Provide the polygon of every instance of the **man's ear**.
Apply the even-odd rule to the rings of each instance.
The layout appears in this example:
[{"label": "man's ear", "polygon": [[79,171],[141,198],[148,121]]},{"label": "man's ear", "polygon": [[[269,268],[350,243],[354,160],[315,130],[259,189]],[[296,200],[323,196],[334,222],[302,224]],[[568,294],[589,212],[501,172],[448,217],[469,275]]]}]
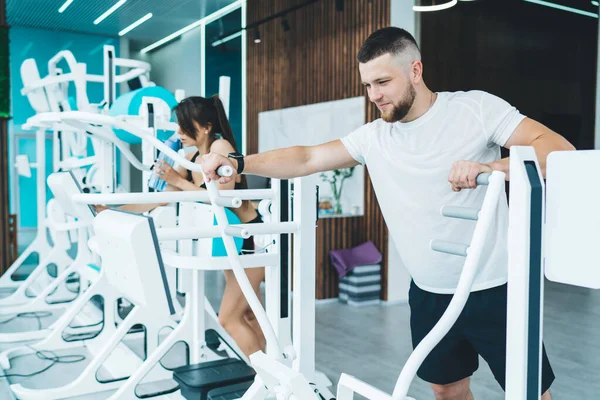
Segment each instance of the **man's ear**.
[{"label": "man's ear", "polygon": [[422,81],[423,65],[421,61],[417,60],[412,63],[411,70],[411,78],[414,84],[416,84]]}]

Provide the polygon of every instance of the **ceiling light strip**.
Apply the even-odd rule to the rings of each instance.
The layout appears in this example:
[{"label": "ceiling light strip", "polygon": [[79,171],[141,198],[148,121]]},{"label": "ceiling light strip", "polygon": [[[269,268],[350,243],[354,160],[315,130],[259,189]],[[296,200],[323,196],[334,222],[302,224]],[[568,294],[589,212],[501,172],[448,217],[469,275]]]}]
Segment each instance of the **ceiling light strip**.
[{"label": "ceiling light strip", "polygon": [[185,27],[150,45],[142,49],[140,53],[144,54],[168,42],[201,25],[201,24],[210,22],[215,20],[221,16],[225,15],[239,8],[245,0],[238,0],[233,3]]},{"label": "ceiling light strip", "polygon": [[149,13],[144,16],[133,23],[124,29],[119,32],[119,36],[123,36],[148,20],[153,17],[153,13]]},{"label": "ceiling light strip", "polygon": [[127,0],[120,0],[110,8],[93,22],[95,26],[96,25],[97,25],[109,16],[124,4]]},{"label": "ceiling light strip", "polygon": [[235,33],[224,38],[216,41],[212,43],[212,47],[216,47],[233,39],[241,36],[242,35],[242,31],[238,31],[240,32]]},{"label": "ceiling light strip", "polygon": [[413,6],[413,11],[420,12],[428,12],[445,10],[454,6],[457,4],[457,0],[452,0],[448,2],[447,3],[434,5],[424,6]]},{"label": "ceiling light strip", "polygon": [[549,2],[541,0],[524,0],[524,1],[544,6],[570,12],[577,14],[595,18],[598,18],[598,14],[570,7]]},{"label": "ceiling light strip", "polygon": [[71,4],[75,0],[66,0],[66,2],[60,7],[58,11],[59,13],[63,13]]}]

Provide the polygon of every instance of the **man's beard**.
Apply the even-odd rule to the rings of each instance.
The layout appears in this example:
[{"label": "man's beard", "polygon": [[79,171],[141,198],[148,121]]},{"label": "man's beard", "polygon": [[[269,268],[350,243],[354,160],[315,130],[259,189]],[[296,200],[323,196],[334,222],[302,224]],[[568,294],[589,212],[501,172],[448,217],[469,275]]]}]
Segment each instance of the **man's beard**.
[{"label": "man's beard", "polygon": [[416,94],[416,89],[411,85],[407,88],[407,92],[403,99],[397,104],[391,104],[391,110],[382,112],[382,118],[385,122],[389,122],[391,123],[400,121],[406,117],[412,107],[415,100]]}]

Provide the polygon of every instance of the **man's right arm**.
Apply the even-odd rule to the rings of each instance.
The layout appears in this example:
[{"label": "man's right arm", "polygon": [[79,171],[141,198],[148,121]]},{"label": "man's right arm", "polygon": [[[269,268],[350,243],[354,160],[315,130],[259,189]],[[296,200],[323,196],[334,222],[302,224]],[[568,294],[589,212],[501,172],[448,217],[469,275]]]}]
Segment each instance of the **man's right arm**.
[{"label": "man's right arm", "polygon": [[[319,172],[342,168],[347,168],[358,165],[357,161],[353,158],[340,140],[335,140],[330,142],[314,146],[295,146],[251,155],[244,157],[244,174],[249,174],[280,179],[287,179],[309,175]],[[221,165],[231,165],[236,171],[237,165],[235,160],[229,159],[214,153],[209,153],[203,157],[203,170],[209,179],[219,179],[220,184],[232,178],[219,178],[215,172]]]}]

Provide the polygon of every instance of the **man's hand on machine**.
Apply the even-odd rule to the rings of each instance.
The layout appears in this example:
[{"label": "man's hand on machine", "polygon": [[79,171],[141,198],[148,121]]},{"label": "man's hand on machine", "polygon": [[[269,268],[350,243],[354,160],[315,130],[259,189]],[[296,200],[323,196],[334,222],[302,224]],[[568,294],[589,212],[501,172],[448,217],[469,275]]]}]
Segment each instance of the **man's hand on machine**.
[{"label": "man's hand on machine", "polygon": [[[203,156],[202,167],[204,173],[208,181],[214,180],[221,184],[227,183],[236,178],[237,165],[236,161],[217,153],[212,152]],[[230,167],[232,170],[232,176],[218,176],[217,170],[223,166]]]},{"label": "man's hand on machine", "polygon": [[451,185],[453,191],[458,192],[464,189],[471,189],[477,187],[476,179],[479,174],[484,173],[490,173],[494,170],[488,165],[473,161],[462,160],[454,163],[449,175],[448,180]]}]

